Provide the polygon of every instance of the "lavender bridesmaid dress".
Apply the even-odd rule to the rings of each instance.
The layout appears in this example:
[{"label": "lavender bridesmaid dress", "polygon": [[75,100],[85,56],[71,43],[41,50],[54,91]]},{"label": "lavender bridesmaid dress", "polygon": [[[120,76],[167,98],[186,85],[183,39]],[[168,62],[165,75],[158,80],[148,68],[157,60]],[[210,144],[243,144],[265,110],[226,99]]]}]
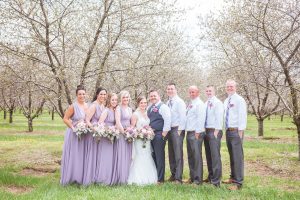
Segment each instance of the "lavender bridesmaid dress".
[{"label": "lavender bridesmaid dress", "polygon": [[[71,128],[67,128],[67,130],[65,134],[63,150],[61,165],[61,178],[60,182],[62,185],[66,185],[72,183],[76,183],[81,184],[83,183],[84,163],[85,156],[84,152],[85,148],[84,144],[86,139],[83,135],[80,140],[72,130]],[[85,113],[83,109],[79,107],[79,106],[77,102],[73,103],[74,109],[74,113],[72,117],[71,118],[73,125],[73,126],[78,122],[85,119]]]},{"label": "lavender bridesmaid dress", "polygon": [[[91,133],[86,136],[85,143],[85,157],[84,170],[83,185],[88,185],[94,183],[95,181],[96,166],[97,154],[98,145],[96,141],[94,139]],[[94,102],[95,106],[96,104],[96,109],[94,114],[92,118],[91,117],[91,122],[93,125],[98,123],[100,117],[102,112],[101,107],[97,102]]]},{"label": "lavender bridesmaid dress", "polygon": [[[106,138],[101,138],[98,144],[97,154],[96,165],[95,182],[98,183],[106,185],[111,185],[112,176],[113,170],[113,148],[114,146],[111,142],[111,141]],[[113,110],[106,108],[106,109],[108,113],[107,117],[104,122],[106,125],[110,126],[114,126],[115,124],[115,114]]]},{"label": "lavender bridesmaid dress", "polygon": [[[112,184],[126,184],[128,179],[129,171],[131,163],[132,157],[132,143],[128,143],[125,139],[125,138],[121,133],[120,136],[118,140],[114,143],[114,164],[112,180]],[[121,123],[124,129],[130,126],[130,122],[132,114],[132,109],[130,108],[125,109],[121,107],[117,108],[120,109],[121,119]]]}]

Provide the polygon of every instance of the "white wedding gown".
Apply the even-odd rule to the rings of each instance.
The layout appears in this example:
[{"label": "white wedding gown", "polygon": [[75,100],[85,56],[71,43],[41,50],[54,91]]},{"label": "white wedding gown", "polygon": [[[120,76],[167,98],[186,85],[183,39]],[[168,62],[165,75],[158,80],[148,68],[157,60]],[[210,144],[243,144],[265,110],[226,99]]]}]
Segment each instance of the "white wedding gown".
[{"label": "white wedding gown", "polygon": [[[155,164],[151,154],[151,145],[150,141],[146,141],[146,146],[147,147],[143,148],[143,141],[138,139],[134,141],[133,148],[133,160],[130,169],[128,180],[128,184],[145,185],[157,183],[157,172]],[[137,111],[133,114],[137,117],[137,121],[136,128],[141,128],[146,125],[149,125],[150,121],[149,118],[147,118],[143,117],[141,113]]]}]

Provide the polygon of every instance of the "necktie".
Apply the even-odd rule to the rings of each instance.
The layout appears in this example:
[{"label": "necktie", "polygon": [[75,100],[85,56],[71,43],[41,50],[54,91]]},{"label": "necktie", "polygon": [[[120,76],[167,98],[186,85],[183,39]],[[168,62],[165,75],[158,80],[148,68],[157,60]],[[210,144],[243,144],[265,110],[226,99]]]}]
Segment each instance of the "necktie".
[{"label": "necktie", "polygon": [[210,101],[207,102],[206,113],[205,125],[205,129],[207,125],[208,113],[208,108],[210,105]]},{"label": "necktie", "polygon": [[168,105],[168,106],[171,110],[173,104],[172,99],[170,99]]},{"label": "necktie", "polygon": [[187,115],[192,106],[192,102],[190,102],[187,107],[186,112]]},{"label": "necktie", "polygon": [[231,96],[228,101],[226,112],[225,123],[225,127],[227,130],[229,123],[228,125],[229,117],[229,110],[230,106]]}]

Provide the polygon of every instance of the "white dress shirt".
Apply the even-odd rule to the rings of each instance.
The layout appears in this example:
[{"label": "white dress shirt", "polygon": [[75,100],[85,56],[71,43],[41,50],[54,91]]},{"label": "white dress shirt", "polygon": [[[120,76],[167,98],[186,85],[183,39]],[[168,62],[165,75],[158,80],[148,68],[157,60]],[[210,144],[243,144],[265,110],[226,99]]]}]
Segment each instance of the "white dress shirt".
[{"label": "white dress shirt", "polygon": [[186,105],[184,101],[178,96],[176,95],[168,100],[167,103],[167,104],[171,111],[171,127],[175,127],[178,126],[178,130],[183,130],[185,129],[186,117]]},{"label": "white dress shirt", "polygon": [[201,101],[199,97],[197,97],[188,104],[187,109],[186,125],[185,130],[188,131],[194,131],[197,133],[204,132],[205,130],[204,126],[205,122],[206,112],[204,103]]},{"label": "white dress shirt", "polygon": [[205,104],[206,112],[206,117],[205,128],[213,128],[218,130],[222,130],[223,124],[223,104],[215,95],[207,100]]},{"label": "white dress shirt", "polygon": [[[227,98],[224,102],[224,118],[225,126],[226,126],[226,110],[228,113],[228,127],[226,127],[224,128],[238,128],[238,130],[244,130],[246,129],[247,119],[247,106],[245,101],[244,98],[239,95],[235,93],[232,95],[227,97]],[[230,99],[230,103],[228,106],[229,98]]]},{"label": "white dress shirt", "polygon": [[[171,127],[171,112],[169,107],[160,101],[155,104],[155,105],[157,108],[159,104],[162,103],[159,109],[159,113],[162,117],[164,121],[163,131],[167,131],[166,132],[170,131]],[[151,103],[147,110],[153,105]]]}]

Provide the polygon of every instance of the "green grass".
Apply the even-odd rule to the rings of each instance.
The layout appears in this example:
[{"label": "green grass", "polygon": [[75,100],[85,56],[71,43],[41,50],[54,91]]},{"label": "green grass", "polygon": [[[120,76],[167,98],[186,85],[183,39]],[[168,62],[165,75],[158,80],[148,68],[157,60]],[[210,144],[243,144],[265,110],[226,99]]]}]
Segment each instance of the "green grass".
[{"label": "green grass", "polygon": [[[170,183],[166,183],[160,186],[153,185],[144,187],[132,186],[117,186],[111,187],[96,185],[85,187],[74,185],[63,187],[59,184],[60,173],[59,166],[55,161],[60,160],[61,156],[65,127],[60,118],[56,115],[54,121],[51,121],[50,116],[46,113],[34,121],[34,133],[27,133],[27,120],[20,114],[14,114],[14,124],[9,124],[7,120],[2,119],[3,113],[0,113],[0,199],[104,199],[222,199],[300,199],[300,170],[297,151],[298,153],[297,135],[290,118],[285,117],[283,122],[280,121],[280,117],[274,117],[270,120],[265,120],[265,137],[275,138],[276,139],[267,140],[257,137],[257,124],[254,116],[249,116],[248,121],[248,127],[244,143],[245,165],[245,180],[243,189],[235,192],[228,191],[226,185],[222,185],[219,190],[207,184],[200,186],[184,185],[177,185]],[[223,170],[223,180],[229,177],[229,156],[227,150],[224,136],[223,136],[221,152],[222,156]],[[33,168],[31,167],[52,168],[57,169],[55,173],[47,173],[42,176],[38,176],[34,173],[24,173],[24,168]],[[185,160],[184,173],[184,179],[187,179],[189,174],[186,157],[186,146],[184,146],[184,156]],[[15,193],[8,190],[10,187],[30,189],[26,192]],[[170,174],[168,164],[166,167],[166,179]],[[204,177],[208,176],[205,163],[204,166]],[[203,151],[203,157],[205,161],[204,151]]]}]

